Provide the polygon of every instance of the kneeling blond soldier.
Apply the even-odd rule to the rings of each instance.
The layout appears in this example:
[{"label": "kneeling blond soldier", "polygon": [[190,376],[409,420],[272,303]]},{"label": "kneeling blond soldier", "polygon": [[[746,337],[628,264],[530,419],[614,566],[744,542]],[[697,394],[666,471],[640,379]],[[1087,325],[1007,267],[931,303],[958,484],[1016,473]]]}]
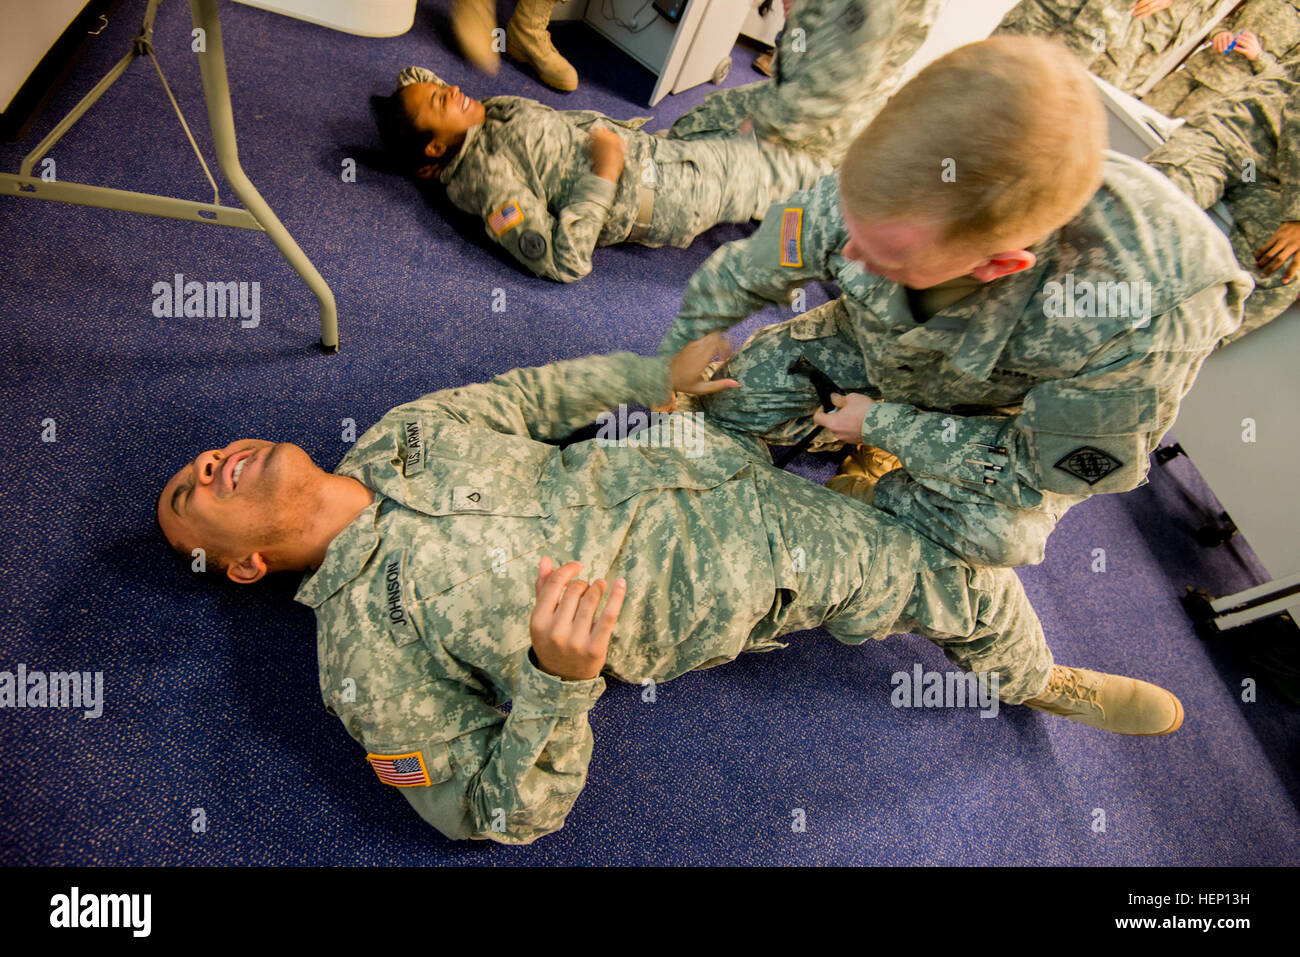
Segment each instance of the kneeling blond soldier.
[{"label": "kneeling blond soldier", "polygon": [[[741,321],[765,305],[790,305],[793,292],[811,280],[835,279],[844,295],[795,319],[757,331],[725,371],[743,387],[704,399],[701,406],[718,421],[776,444],[792,444],[820,425],[831,432],[822,445],[863,442],[897,456],[902,466],[856,486],[855,493],[975,563],[1019,566],[1042,561],[1047,537],[1065,510],[1094,494],[1129,490],[1145,481],[1149,455],[1172,421],[1205,356],[1238,326],[1252,280],[1238,268],[1227,240],[1200,209],[1161,175],[1137,160],[1105,151],[1105,120],[1095,85],[1081,65],[1052,41],[1003,35],[960,48],[932,63],[901,89],[851,147],[841,172],[773,207],[754,236],[719,248],[693,276],[661,353]],[[828,416],[807,380],[786,371],[802,353],[851,394]]]},{"label": "kneeling blond soldier", "polygon": [[882,513],[770,466],[762,444],[692,416],[660,420],[640,435],[608,435],[559,447],[553,444],[621,403],[661,404],[672,392],[727,388],[733,382],[700,380],[722,343],[716,336],[688,347],[672,361],[618,353],[509,372],[491,382],[438,392],[394,409],[360,438],[333,474],[320,471],[298,446],[245,439],[199,455],[166,483],[158,503],[158,519],[171,545],[185,554],[197,546],[234,582],[254,583],[270,572],[308,570],[296,598],[316,610],[321,695],[357,741],[381,782],[398,788],[423,818],[447,836],[524,844],[561,827],[585,782],[593,744],[587,714],[605,689],[604,675],[628,682],[659,681],[729,661],[743,652],[781,649],[780,636],[820,626],[851,645],[909,630],[929,636],[959,668],[978,672],[1005,704],[1021,703],[1121,734],[1163,734],[1177,729],[1183,717],[1177,697],[1147,682],[1056,665],[1014,571],[970,566]]}]

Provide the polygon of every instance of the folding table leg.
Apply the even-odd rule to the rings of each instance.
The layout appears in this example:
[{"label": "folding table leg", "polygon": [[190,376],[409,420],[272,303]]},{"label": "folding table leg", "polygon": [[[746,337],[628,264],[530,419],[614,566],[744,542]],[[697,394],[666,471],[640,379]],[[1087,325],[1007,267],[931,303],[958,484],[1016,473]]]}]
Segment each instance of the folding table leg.
[{"label": "folding table leg", "polygon": [[259,222],[276,246],[311,289],[318,301],[320,314],[320,344],[328,352],[336,352],[338,348],[337,312],[334,295],[325,281],[243,171],[239,161],[222,39],[216,0],[190,0],[194,25],[205,32],[205,52],[198,55],[211,129],[219,167],[245,208]]}]

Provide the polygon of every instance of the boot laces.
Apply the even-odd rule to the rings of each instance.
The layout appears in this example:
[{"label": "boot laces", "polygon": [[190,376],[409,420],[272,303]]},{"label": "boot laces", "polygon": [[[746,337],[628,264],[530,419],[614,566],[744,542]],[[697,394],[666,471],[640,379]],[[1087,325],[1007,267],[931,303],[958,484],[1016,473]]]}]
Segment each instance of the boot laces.
[{"label": "boot laces", "polygon": [[1049,690],[1056,696],[1067,696],[1072,699],[1099,706],[1098,691],[1096,687],[1083,684],[1078,673],[1073,670],[1062,667],[1055,667],[1048,683]]}]

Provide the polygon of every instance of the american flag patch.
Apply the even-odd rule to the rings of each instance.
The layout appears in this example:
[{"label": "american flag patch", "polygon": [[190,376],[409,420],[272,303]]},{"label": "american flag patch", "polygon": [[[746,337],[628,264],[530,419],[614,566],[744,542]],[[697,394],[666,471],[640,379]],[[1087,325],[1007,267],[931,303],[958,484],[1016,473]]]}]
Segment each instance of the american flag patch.
[{"label": "american flag patch", "polygon": [[790,267],[802,267],[801,240],[802,208],[786,208],[782,215],[780,242],[780,265]]},{"label": "american flag patch", "polygon": [[488,216],[488,225],[499,238],[505,232],[523,222],[524,218],[516,202],[510,201]]},{"label": "american flag patch", "polygon": [[391,755],[368,754],[367,759],[381,781],[386,784],[397,787],[430,786],[431,782],[421,752],[417,751],[405,754]]}]

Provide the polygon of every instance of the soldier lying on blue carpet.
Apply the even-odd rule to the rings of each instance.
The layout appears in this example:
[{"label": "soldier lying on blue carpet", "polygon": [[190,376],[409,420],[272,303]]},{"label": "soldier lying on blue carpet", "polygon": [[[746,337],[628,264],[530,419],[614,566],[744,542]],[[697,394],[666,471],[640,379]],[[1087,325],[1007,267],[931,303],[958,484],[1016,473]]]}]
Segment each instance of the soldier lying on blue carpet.
[{"label": "soldier lying on blue carpet", "polygon": [[[1168,429],[1206,356],[1239,326],[1252,278],[1239,267],[1229,242],[1202,210],[1165,177],[1136,159],[1106,151],[1106,117],[1094,81],[1055,40],[1005,35],[957,48],[927,66],[894,95],[850,147],[841,171],[773,206],[755,234],[717,249],[692,276],[660,352],[670,356],[685,343],[734,325],[809,283],[834,279],[844,294],[799,316],[757,331],[724,372],[744,385],[695,402],[715,419],[779,445],[791,445],[820,428],[821,448],[864,443],[873,448],[851,454],[831,487],[874,505],[975,563],[1013,566],[1041,562],[1049,535],[1067,509],[1095,494],[1127,491],[1145,482],[1150,454]],[[848,392],[840,408],[827,414],[808,380],[787,372],[802,354]]]},{"label": "soldier lying on blue carpet", "polygon": [[381,128],[388,150],[404,170],[424,180],[438,179],[454,205],[483,219],[487,234],[536,275],[568,283],[590,273],[594,248],[623,242],[686,247],[702,232],[723,222],[742,223],[763,215],[772,202],[812,183],[831,168],[829,162],[786,146],[758,140],[752,132],[681,140],[642,132],[645,117],[621,122],[589,110],[554,110],[526,97],[496,96],[479,103],[424,68],[410,67],[400,73],[398,88],[381,112]]},{"label": "soldier lying on blue carpet", "polygon": [[[695,416],[667,416],[636,435],[609,434],[607,412],[622,403],[661,404],[676,390],[691,394],[734,388],[735,381],[702,379],[726,343],[715,335],[688,345],[670,360],[619,353],[512,371],[489,382],[434,393],[392,410],[361,437],[332,474],[322,471],[294,444],[244,440],[200,454],[167,482],[158,499],[157,518],[171,546],[188,556],[197,547],[233,582],[252,583],[275,571],[307,571],[296,597],[317,613],[320,688],[327,707],[362,745],[380,782],[398,787],[423,818],[447,836],[524,844],[560,828],[586,780],[593,742],[587,715],[606,687],[602,674],[626,682],[662,681],[752,652],[782,648],[781,636],[821,626],[845,644],[911,631],[930,637],[958,667],[980,674],[1004,704],[1023,704],[1114,733],[1169,734],[1183,722],[1177,697],[1147,682],[1054,664],[1037,617],[1013,570],[972,566],[878,510],[773,467],[762,444]],[[552,443],[597,419],[603,433],[562,447]]]}]

